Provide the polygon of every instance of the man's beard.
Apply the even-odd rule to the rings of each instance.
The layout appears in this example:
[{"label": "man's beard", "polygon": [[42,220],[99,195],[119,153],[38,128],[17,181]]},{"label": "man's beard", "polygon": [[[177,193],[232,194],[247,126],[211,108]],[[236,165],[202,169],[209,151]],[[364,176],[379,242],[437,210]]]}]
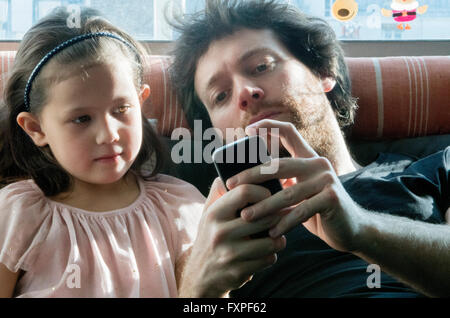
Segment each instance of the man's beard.
[{"label": "man's beard", "polygon": [[[291,95],[284,97],[278,105],[289,114],[289,121],[294,125],[305,140],[316,152],[320,156],[328,158],[333,165],[337,161],[338,145],[338,139],[341,138],[342,134],[334,114],[328,101],[324,94],[301,94],[303,95],[293,96]],[[290,157],[289,152],[280,144],[279,157]]]}]

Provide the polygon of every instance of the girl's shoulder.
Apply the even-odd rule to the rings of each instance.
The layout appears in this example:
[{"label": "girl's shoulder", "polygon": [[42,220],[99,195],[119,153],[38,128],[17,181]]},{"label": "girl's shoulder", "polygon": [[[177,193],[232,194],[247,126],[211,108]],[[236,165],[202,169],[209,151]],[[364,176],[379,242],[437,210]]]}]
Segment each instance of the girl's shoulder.
[{"label": "girl's shoulder", "polygon": [[197,202],[204,203],[205,198],[201,192],[193,185],[183,180],[169,175],[163,174],[158,174],[149,180],[143,181],[145,186],[146,192],[151,194],[156,192],[161,195],[169,197],[176,197],[180,200],[188,200],[193,202]]},{"label": "girl's shoulder", "polygon": [[0,190],[0,262],[4,264],[12,271],[16,271],[20,268],[26,270],[32,255],[41,242],[44,241],[50,225],[49,212],[45,197],[43,193],[32,180],[25,180],[10,184]]},{"label": "girl's shoulder", "polygon": [[10,184],[0,189],[0,205],[4,207],[12,204],[16,206],[21,205],[26,206],[29,202],[34,204],[38,201],[45,202],[45,198],[44,194],[35,183],[32,179],[28,179],[26,180],[18,181]]},{"label": "girl's shoulder", "polygon": [[158,174],[149,180],[141,181],[143,183],[145,199],[141,207],[144,212],[151,213],[157,216],[162,230],[164,233],[164,239],[167,243],[171,254],[174,260],[178,260],[181,256],[192,244],[196,237],[204,206],[205,198],[199,190],[191,184],[183,180],[164,174]]},{"label": "girl's shoulder", "polygon": [[189,183],[180,179],[167,175],[159,174],[149,180],[143,182],[146,203],[142,205],[147,206],[148,210],[158,211],[156,215],[163,216],[167,220],[177,220],[182,223],[184,227],[190,228],[194,231],[196,231],[199,220],[202,214],[205,198],[202,194],[196,187]]}]

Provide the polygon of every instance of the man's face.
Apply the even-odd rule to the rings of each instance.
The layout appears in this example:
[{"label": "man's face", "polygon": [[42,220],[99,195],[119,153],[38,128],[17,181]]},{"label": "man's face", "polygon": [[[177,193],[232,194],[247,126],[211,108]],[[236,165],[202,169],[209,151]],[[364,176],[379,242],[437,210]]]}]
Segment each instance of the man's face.
[{"label": "man's face", "polygon": [[335,82],[329,79],[320,80],[303,64],[291,54],[270,30],[263,30],[241,29],[233,34],[220,40],[213,42],[205,54],[199,59],[195,76],[195,90],[207,109],[214,127],[219,128],[225,137],[227,128],[244,128],[254,122],[264,119],[272,119],[282,121],[292,122],[307,141],[319,152],[324,143],[329,145],[329,138],[326,127],[335,126],[336,120],[324,92],[331,90]]}]

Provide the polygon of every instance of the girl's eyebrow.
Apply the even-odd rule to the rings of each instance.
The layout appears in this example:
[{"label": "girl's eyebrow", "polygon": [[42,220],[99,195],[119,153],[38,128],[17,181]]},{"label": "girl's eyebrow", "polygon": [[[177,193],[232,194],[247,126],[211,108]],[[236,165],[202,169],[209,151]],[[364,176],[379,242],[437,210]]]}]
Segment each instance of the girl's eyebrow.
[{"label": "girl's eyebrow", "polygon": [[[78,106],[71,108],[68,109],[63,113],[68,114],[84,112],[95,109],[96,108],[94,108],[90,106]],[[125,96],[121,96],[121,97],[114,98],[111,104],[112,105],[125,103],[129,101],[130,101],[130,97]]]},{"label": "girl's eyebrow", "polygon": [[68,114],[83,112],[90,110],[92,110],[92,107],[82,106],[78,107],[68,109],[63,113]]}]

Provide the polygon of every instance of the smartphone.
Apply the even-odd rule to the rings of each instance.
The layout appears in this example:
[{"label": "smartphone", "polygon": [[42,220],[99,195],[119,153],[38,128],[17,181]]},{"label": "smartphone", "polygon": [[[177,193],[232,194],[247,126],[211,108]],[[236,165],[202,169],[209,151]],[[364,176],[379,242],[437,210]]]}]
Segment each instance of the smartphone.
[{"label": "smartphone", "polygon": [[[227,191],[229,190],[226,186],[226,181],[233,176],[243,171],[262,164],[271,160],[270,154],[268,152],[264,139],[257,135],[253,136],[248,136],[216,149],[212,156],[213,162],[219,176],[225,185]],[[276,178],[264,182],[258,185],[266,187],[270,191],[272,195],[282,190],[281,182]],[[253,238],[257,238],[269,236],[267,231],[250,236]],[[241,209],[237,213],[237,217],[240,217]]]}]

